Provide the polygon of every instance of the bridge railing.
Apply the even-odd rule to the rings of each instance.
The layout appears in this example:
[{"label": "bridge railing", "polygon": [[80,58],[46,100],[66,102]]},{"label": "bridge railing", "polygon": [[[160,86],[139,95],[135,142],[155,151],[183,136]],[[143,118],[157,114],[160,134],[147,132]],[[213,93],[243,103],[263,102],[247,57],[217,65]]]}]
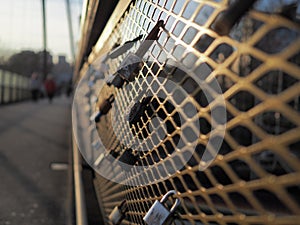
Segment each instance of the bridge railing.
[{"label": "bridge railing", "polygon": [[18,74],[3,70],[0,70],[0,104],[4,104],[16,102],[28,99],[30,96],[30,79],[27,77]]},{"label": "bridge railing", "polygon": [[[73,124],[77,142],[84,157],[96,171],[93,182],[105,225],[112,225],[109,216],[118,205],[121,211],[126,201],[127,208],[122,225],[145,225],[144,218],[156,200],[160,200],[168,191],[175,190],[181,202],[173,225],[234,225],[262,224],[266,225],[299,224],[300,216],[300,59],[300,27],[297,19],[287,11],[294,9],[295,13],[300,7],[286,5],[287,0],[281,7],[272,0],[259,1],[231,28],[232,19],[240,14],[240,8],[234,9],[252,1],[206,0],[175,0],[171,1],[153,0],[120,0],[119,4],[80,72],[81,79],[77,87],[74,99]],[[137,70],[130,71],[131,63],[137,64],[135,60],[144,49],[146,37],[160,20],[164,20],[164,27],[159,29],[157,40],[152,43]],[[95,125],[94,116],[107,106],[111,95],[115,97],[110,109]],[[136,39],[143,34],[143,41],[135,41],[129,50],[124,44]],[[126,170],[118,166],[127,161],[131,167]],[[194,151],[191,158],[187,157],[187,149]],[[92,203],[87,200],[87,207],[92,208]],[[177,167],[179,163],[186,164],[181,168]],[[128,74],[134,76],[130,81]],[[220,132],[225,126],[225,133]],[[175,85],[170,85],[171,80]]]}]

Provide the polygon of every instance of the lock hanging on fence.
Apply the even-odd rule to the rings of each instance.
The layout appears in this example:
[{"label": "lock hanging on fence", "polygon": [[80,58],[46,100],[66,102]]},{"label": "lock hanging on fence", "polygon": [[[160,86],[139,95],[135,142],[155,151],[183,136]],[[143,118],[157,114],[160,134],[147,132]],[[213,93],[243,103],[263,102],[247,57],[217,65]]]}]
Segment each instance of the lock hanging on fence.
[{"label": "lock hanging on fence", "polygon": [[249,0],[245,1],[241,0],[235,0],[228,8],[228,9],[220,14],[219,15],[216,19],[211,26],[212,30],[216,31],[219,35],[228,35],[235,24],[239,22],[239,21],[245,14],[253,5],[257,0]]},{"label": "lock hanging on fence", "polygon": [[99,106],[99,111],[94,113],[90,118],[91,122],[92,121],[94,120],[97,124],[100,120],[100,119],[102,116],[107,114],[112,107],[112,103],[114,102],[114,96],[112,93],[109,98],[105,99]]},{"label": "lock hanging on fence", "polygon": [[148,225],[169,225],[173,222],[174,218],[174,214],[176,210],[180,204],[180,200],[176,198],[175,202],[170,210],[167,209],[164,204],[165,204],[169,197],[176,194],[176,190],[172,190],[168,192],[167,192],[160,201],[156,200],[143,219]]},{"label": "lock hanging on fence", "polygon": [[122,202],[122,203],[114,208],[109,216],[109,220],[111,221],[113,225],[119,225],[125,217],[125,215],[128,210],[126,200],[125,200],[123,201]]},{"label": "lock hanging on fence", "polygon": [[[128,148],[125,148],[125,150],[120,156],[118,160],[123,163],[128,165],[133,166],[135,165],[139,158],[137,154],[134,153],[132,149]],[[126,170],[130,169],[130,166],[129,168],[127,167],[122,168]]]},{"label": "lock hanging on fence", "polygon": [[150,32],[138,49],[134,54],[132,53],[128,54],[123,61],[118,70],[116,73],[110,75],[106,81],[107,85],[111,86],[112,85],[118,88],[122,87],[125,81],[128,82],[132,82],[138,74],[143,64],[142,58],[150,48],[154,41],[158,39],[158,35],[160,30],[161,29],[159,28],[164,26],[164,21],[160,19]]},{"label": "lock hanging on fence", "polygon": [[122,45],[117,47],[112,50],[111,51],[108,56],[108,57],[112,59],[116,58],[121,55],[128,51],[129,49],[133,47],[136,42],[142,39],[143,35],[139,35],[139,36],[131,40],[127,41]]}]

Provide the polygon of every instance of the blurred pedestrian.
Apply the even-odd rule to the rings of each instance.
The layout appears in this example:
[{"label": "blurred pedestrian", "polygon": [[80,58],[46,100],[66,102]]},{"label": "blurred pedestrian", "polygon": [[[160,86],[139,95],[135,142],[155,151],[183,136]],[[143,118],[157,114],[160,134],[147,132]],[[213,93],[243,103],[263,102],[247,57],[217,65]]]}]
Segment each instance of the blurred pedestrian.
[{"label": "blurred pedestrian", "polygon": [[52,100],[55,94],[56,88],[56,86],[55,81],[54,81],[52,76],[50,75],[49,75],[46,80],[44,84],[47,96],[48,96],[49,102],[50,103],[52,103]]},{"label": "blurred pedestrian", "polygon": [[70,80],[67,85],[66,93],[67,97],[70,97],[71,93],[72,95],[73,87],[72,80]]},{"label": "blurred pedestrian", "polygon": [[36,73],[33,73],[31,77],[30,85],[32,97],[32,100],[36,102],[37,101],[38,101],[40,93],[41,83],[39,77],[40,76]]}]

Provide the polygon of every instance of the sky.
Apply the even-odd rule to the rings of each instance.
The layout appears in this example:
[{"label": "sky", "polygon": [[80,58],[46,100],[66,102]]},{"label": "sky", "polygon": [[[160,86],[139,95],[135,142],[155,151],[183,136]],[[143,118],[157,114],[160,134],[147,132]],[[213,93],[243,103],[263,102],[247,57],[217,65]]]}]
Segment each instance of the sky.
[{"label": "sky", "polygon": [[[7,57],[12,54],[24,50],[28,50],[39,51],[43,50],[42,19],[42,0],[0,0],[1,5],[0,10],[0,57]],[[68,62],[72,61],[70,46],[69,32],[66,7],[66,0],[45,0],[46,4],[47,26],[47,49],[53,56],[62,55],[66,55]],[[70,0],[74,38],[77,43],[79,39],[79,34],[80,16],[82,9],[82,4],[83,0]]]}]

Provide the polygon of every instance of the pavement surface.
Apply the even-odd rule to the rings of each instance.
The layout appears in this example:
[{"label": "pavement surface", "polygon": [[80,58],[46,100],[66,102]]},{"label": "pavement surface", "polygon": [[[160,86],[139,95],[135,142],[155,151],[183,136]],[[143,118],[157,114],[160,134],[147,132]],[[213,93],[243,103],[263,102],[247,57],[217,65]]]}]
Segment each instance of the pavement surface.
[{"label": "pavement surface", "polygon": [[31,101],[4,106],[0,106],[0,225],[66,225],[68,210],[68,195],[70,197],[68,181],[68,171],[63,169],[61,170],[51,170],[51,163],[67,163],[70,145],[71,119],[71,100],[64,97],[59,98],[55,98],[52,104],[49,104],[47,100],[41,100],[35,103]]}]

